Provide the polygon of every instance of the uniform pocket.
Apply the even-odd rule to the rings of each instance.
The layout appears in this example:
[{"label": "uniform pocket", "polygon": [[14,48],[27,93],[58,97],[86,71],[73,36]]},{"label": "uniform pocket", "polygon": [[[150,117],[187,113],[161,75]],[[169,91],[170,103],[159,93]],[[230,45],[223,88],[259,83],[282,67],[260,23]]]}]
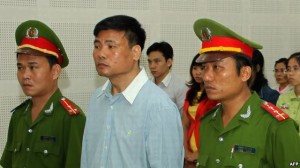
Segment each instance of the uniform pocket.
[{"label": "uniform pocket", "polygon": [[35,145],[33,150],[34,154],[38,160],[39,161],[39,165],[43,165],[41,166],[46,168],[50,167],[61,167],[62,164],[63,166],[63,160],[64,158],[62,154],[61,153],[61,147],[59,144],[51,142],[40,142]]}]

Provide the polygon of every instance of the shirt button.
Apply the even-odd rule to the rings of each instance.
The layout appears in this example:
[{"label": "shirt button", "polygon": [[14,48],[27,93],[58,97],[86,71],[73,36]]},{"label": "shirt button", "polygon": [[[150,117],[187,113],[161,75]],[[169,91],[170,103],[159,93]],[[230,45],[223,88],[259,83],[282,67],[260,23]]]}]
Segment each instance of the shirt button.
[{"label": "shirt button", "polygon": [[44,150],[43,152],[45,155],[48,154],[48,150]]},{"label": "shirt button", "polygon": [[224,138],[223,137],[219,137],[219,141],[222,142],[224,141]]},{"label": "shirt button", "polygon": [[29,129],[28,132],[31,133],[34,131],[31,129]]},{"label": "shirt button", "polygon": [[30,151],[30,148],[26,148],[26,151]]},{"label": "shirt button", "polygon": [[108,131],[110,128],[110,126],[108,124],[107,127]]},{"label": "shirt button", "polygon": [[243,168],[243,164],[238,164],[238,168]]},{"label": "shirt button", "polygon": [[216,159],[216,163],[219,164],[221,162],[220,159]]},{"label": "shirt button", "polygon": [[110,106],[111,109],[113,109],[113,106]]}]

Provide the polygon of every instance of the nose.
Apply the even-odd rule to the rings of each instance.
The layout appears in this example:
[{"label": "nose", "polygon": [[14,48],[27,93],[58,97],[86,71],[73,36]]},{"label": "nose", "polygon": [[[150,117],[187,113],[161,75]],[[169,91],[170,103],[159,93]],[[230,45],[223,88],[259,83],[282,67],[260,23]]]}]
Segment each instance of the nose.
[{"label": "nose", "polygon": [[94,48],[93,52],[93,56],[95,60],[99,59],[103,59],[106,58],[103,50],[100,46],[99,48]]},{"label": "nose", "polygon": [[208,66],[204,68],[201,74],[202,74],[202,78],[204,82],[208,82],[213,80],[213,77],[212,68]]},{"label": "nose", "polygon": [[25,68],[23,69],[18,71],[18,76],[19,74],[21,78],[25,80],[25,79],[29,79],[31,75],[31,72],[29,68]]},{"label": "nose", "polygon": [[150,69],[154,69],[155,68],[155,64],[153,62],[149,62],[148,65]]}]

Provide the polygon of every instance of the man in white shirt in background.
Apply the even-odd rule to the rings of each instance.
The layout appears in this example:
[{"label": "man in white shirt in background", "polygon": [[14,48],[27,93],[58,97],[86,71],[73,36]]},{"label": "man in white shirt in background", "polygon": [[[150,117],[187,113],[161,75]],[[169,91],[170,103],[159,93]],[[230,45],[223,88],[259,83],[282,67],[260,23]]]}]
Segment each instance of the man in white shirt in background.
[{"label": "man in white shirt in background", "polygon": [[153,75],[152,81],[169,95],[170,99],[176,104],[180,112],[182,112],[182,110],[184,102],[185,95],[188,88],[185,84],[185,82],[171,73],[171,69],[173,61],[173,49],[171,45],[168,43],[163,41],[161,42],[156,42],[151,45],[147,50],[148,61],[148,65],[152,75]]}]

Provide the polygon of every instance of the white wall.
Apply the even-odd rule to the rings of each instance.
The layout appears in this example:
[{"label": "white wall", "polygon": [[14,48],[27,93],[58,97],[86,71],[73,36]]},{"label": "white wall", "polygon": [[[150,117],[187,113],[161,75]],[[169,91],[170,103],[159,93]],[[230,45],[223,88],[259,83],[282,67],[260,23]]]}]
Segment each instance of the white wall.
[{"label": "white wall", "polygon": [[102,19],[111,15],[122,14],[134,16],[141,22],[147,33],[147,39],[143,56],[141,61],[142,65],[147,66],[145,51],[153,42],[164,40],[168,42],[173,46],[175,54],[173,72],[185,80],[189,79],[188,71],[191,60],[198,50],[201,44],[194,34],[192,26],[194,21],[199,18],[206,17],[216,20],[231,28],[242,35],[262,44],[264,48],[262,52],[266,58],[265,72],[271,86],[275,85],[272,71],[275,60],[281,57],[287,57],[292,53],[300,50],[300,0],[295,0],[105,0],[0,0],[0,94],[0,153],[2,153],[5,143],[11,110],[26,98],[23,94],[16,80],[16,62],[14,52],[16,48],[14,32],[18,24],[29,19],[35,19],[43,21],[53,28],[60,38],[68,54],[70,62],[69,66],[64,70],[60,80],[60,87],[65,95],[77,103],[85,110],[91,93],[106,80],[97,76],[92,60],[93,38],[93,26]]}]

